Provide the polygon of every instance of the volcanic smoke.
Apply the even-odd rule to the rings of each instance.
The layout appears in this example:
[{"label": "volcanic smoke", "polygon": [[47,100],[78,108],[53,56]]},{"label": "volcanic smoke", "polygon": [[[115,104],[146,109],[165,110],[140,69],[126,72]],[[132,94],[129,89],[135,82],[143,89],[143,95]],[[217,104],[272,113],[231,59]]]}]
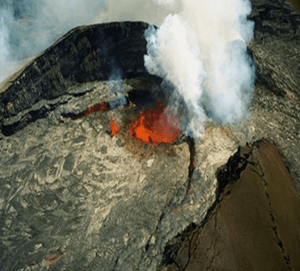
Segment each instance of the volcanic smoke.
[{"label": "volcanic smoke", "polygon": [[38,0],[0,0],[0,82],[16,69],[20,61],[33,57],[40,53],[57,40],[69,30],[77,26],[92,23],[95,17],[98,13],[106,8],[106,1],[82,0]]},{"label": "volcanic smoke", "polygon": [[[255,74],[255,69],[252,61],[247,52],[247,43],[253,38],[254,22],[248,21],[247,17],[251,11],[251,5],[249,0],[145,0],[128,0],[124,1],[116,0],[103,1],[83,0],[52,1],[42,0],[37,4],[32,0],[4,0],[0,4],[0,79],[6,76],[15,62],[39,53],[68,30],[78,25],[89,23],[102,23],[112,21],[143,21],[153,24],[146,30],[145,35],[147,42],[147,54],[144,59],[146,69],[152,74],[162,77],[167,85],[173,85],[175,89],[169,100],[168,106],[163,109],[172,111],[175,116],[178,112],[182,98],[188,109],[187,114],[180,115],[180,121],[185,133],[193,137],[199,136],[204,128],[205,121],[209,118],[221,124],[236,123],[246,116],[253,89]],[[153,25],[157,25],[158,29],[154,29]]]},{"label": "volcanic smoke", "polygon": [[[98,23],[119,20],[125,20],[146,21],[151,24],[145,32],[145,36],[147,43],[147,55],[144,56],[145,66],[149,73],[162,77],[167,85],[173,85],[175,89],[169,99],[168,106],[163,109],[171,111],[175,115],[179,114],[182,98],[188,109],[187,114],[180,115],[181,127],[183,132],[192,137],[200,136],[206,120],[211,119],[221,124],[231,124],[238,123],[247,113],[252,94],[255,76],[255,68],[251,59],[247,52],[247,43],[253,38],[254,22],[248,21],[247,17],[251,11],[251,5],[249,0],[212,0],[208,1],[200,0],[130,0],[126,1],[110,0],[106,11],[100,13],[94,22]],[[144,122],[146,113],[142,112],[133,129],[141,132],[141,125],[147,135],[151,132],[145,128]],[[140,136],[140,140],[149,141],[146,136]],[[165,125],[169,126],[167,118]],[[158,25],[157,29],[152,25]],[[131,131],[131,135],[137,134]]]},{"label": "volcanic smoke", "polygon": [[[170,100],[170,105],[175,111],[179,96],[175,93],[179,93],[184,100],[189,110],[188,115],[185,121],[189,122],[185,132],[194,137],[200,136],[201,132],[204,128],[204,122],[207,117],[211,118],[221,124],[235,123],[245,116],[250,102],[253,88],[255,71],[251,58],[247,55],[247,43],[253,38],[254,23],[246,20],[251,11],[251,6],[249,0],[226,0],[222,1],[216,0],[205,1],[193,0],[182,0],[182,11],[177,14],[169,14],[157,30],[151,25],[145,33],[148,54],[144,56],[145,66],[150,73],[161,77],[175,86],[176,90]],[[159,0],[158,3],[168,5],[177,2],[168,0]]]}]

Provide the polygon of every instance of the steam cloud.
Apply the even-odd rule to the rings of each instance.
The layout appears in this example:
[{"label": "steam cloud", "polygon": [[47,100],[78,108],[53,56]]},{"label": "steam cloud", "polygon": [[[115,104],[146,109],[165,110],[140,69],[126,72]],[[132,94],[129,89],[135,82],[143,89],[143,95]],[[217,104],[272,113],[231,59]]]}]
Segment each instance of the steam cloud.
[{"label": "steam cloud", "polygon": [[33,0],[0,0],[0,81],[2,80],[17,67],[19,61],[35,56],[44,50],[72,28],[81,25],[91,23],[97,14],[106,7],[106,1],[82,0],[41,0],[37,1]]},{"label": "steam cloud", "polygon": [[164,0],[130,0],[126,1],[110,0],[106,11],[101,13],[95,18],[95,22],[105,22],[119,20],[145,21],[160,27],[156,30],[151,25],[145,33],[148,53],[145,57],[145,66],[150,73],[160,76],[165,79],[166,85],[170,83],[175,86],[176,90],[170,98],[170,105],[173,112],[179,108],[181,96],[184,100],[188,109],[185,132],[193,136],[199,136],[204,127],[204,123],[207,118],[211,118],[221,124],[231,124],[236,123],[246,116],[252,95],[255,76],[255,68],[247,52],[247,43],[253,38],[254,22],[248,21],[247,17],[251,11],[251,5],[249,0]]},{"label": "steam cloud", "polygon": [[[151,25],[145,33],[148,53],[145,57],[145,66],[150,73],[163,77],[167,86],[170,83],[175,86],[175,90],[170,98],[170,104],[175,111],[179,105],[179,97],[183,98],[189,110],[187,118],[188,123],[186,132],[194,136],[200,136],[207,116],[222,124],[238,122],[247,112],[253,89],[255,69],[251,59],[247,54],[247,43],[253,38],[254,23],[246,20],[251,11],[251,5],[249,0],[142,0],[110,0],[106,1],[82,0],[42,0],[38,1],[28,0],[2,0],[0,4],[0,81],[12,71],[18,61],[36,55],[73,27],[89,23],[102,23],[112,21],[143,21],[160,26],[157,30]],[[112,81],[119,81],[119,77],[113,74]]]},{"label": "steam cloud", "polygon": [[[193,136],[200,136],[207,115],[222,124],[238,122],[246,114],[251,97],[254,81],[255,70],[251,59],[247,54],[247,43],[253,38],[254,23],[246,20],[251,11],[250,1],[244,0],[227,0],[223,1],[215,0],[206,1],[192,0],[183,0],[181,13],[171,14],[167,16],[159,28],[155,30],[153,26],[149,27],[145,34],[148,53],[145,57],[145,66],[150,73],[160,76],[174,85],[185,101],[188,107],[188,124],[186,132]],[[175,0],[155,0],[160,4],[174,4]],[[177,101],[175,96],[172,101]]]},{"label": "steam cloud", "polygon": [[124,91],[123,87],[122,76],[120,69],[114,69],[111,74],[108,81],[109,81],[108,85],[110,89],[110,93],[113,98],[114,99],[110,102],[109,103],[110,108],[113,109],[121,105],[126,105],[127,101],[124,95]]}]

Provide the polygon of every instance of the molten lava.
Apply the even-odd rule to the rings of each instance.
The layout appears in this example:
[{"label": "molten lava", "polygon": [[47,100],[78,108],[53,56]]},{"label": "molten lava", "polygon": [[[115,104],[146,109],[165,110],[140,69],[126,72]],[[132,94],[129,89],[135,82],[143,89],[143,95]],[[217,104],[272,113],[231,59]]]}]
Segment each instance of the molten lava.
[{"label": "molten lava", "polygon": [[92,113],[97,112],[99,111],[104,112],[108,110],[108,103],[106,102],[104,102],[100,104],[95,104],[94,106],[90,107],[86,110],[85,109],[84,116],[86,116]]},{"label": "molten lava", "polygon": [[106,102],[104,102],[100,104],[96,104],[93,106],[89,107],[83,112],[79,114],[70,117],[74,120],[78,119],[98,111],[104,112],[109,110],[108,103]]},{"label": "molten lava", "polygon": [[[140,115],[137,120],[129,125],[129,133],[131,138],[135,138],[148,144],[155,146],[161,143],[172,143],[177,139],[180,134],[180,121],[178,116],[173,114],[169,108],[164,108],[163,103],[157,102],[154,110],[153,111],[148,108],[144,111],[140,111]],[[95,112],[100,111],[104,112],[109,110],[108,103],[104,102],[93,106],[84,111],[83,115],[86,116],[90,114]],[[119,132],[119,128],[115,122],[114,118],[111,118],[110,128],[112,137]]]},{"label": "molten lava", "polygon": [[117,133],[119,132],[119,128],[113,119],[112,117],[111,119],[110,127],[111,131],[111,137],[112,137]]},{"label": "molten lava", "polygon": [[135,138],[144,142],[155,146],[161,143],[171,143],[175,141],[180,134],[180,122],[179,117],[173,114],[169,108],[164,109],[162,102],[157,102],[154,110],[152,111],[148,108],[144,111],[140,111],[140,115],[136,121],[129,127],[130,137]]}]

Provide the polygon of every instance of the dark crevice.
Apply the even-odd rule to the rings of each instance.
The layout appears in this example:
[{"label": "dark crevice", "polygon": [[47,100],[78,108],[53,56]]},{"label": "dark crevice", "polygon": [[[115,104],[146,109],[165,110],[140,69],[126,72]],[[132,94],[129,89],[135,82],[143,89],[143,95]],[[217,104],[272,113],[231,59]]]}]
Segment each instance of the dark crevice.
[{"label": "dark crevice", "polygon": [[161,101],[165,106],[167,103],[167,101],[165,93],[161,90],[157,89],[150,89],[144,90],[134,89],[128,92],[128,97],[129,101],[136,105],[138,107],[138,111],[139,110],[145,111],[148,107],[152,112],[156,106],[157,101]]},{"label": "dark crevice", "polygon": [[117,260],[116,258],[115,263],[112,270],[116,270],[115,269],[118,263],[119,257],[117,257]]},{"label": "dark crevice", "polygon": [[165,213],[164,213],[166,209],[166,207],[163,211],[162,209],[162,212],[157,222],[157,224],[155,229],[151,235],[149,237],[147,241],[144,250],[145,248],[145,252],[143,252],[143,254],[149,250],[150,246],[150,241],[152,237],[153,236],[155,235],[159,227],[159,225],[164,217],[165,217]]},{"label": "dark crevice", "polygon": [[179,264],[175,261],[176,255],[177,255],[182,243],[183,243],[187,235],[188,236],[189,235],[191,231],[195,230],[197,227],[198,226],[194,223],[189,224],[186,229],[180,234],[179,234],[169,242],[166,246],[164,250],[163,257],[161,264],[161,266],[165,266],[175,264],[179,271]]},{"label": "dark crevice", "polygon": [[153,236],[151,235],[146,244],[145,249],[146,253],[148,251],[150,244],[150,238]]},{"label": "dark crevice", "polygon": [[[228,162],[223,166],[218,169],[216,173],[218,183],[218,187],[216,193],[216,203],[220,202],[220,197],[223,192],[228,184],[236,182],[240,177],[241,173],[246,169],[248,163],[249,164],[254,165],[256,164],[247,160],[252,153],[252,151],[243,155],[241,155],[241,147],[239,147],[237,152],[229,158]],[[248,142],[245,146],[249,147]]]},{"label": "dark crevice", "polygon": [[183,133],[182,133],[177,140],[173,143],[170,144],[182,144],[180,143],[185,142],[187,143],[189,147],[190,161],[188,169],[188,176],[187,180],[185,184],[186,188],[185,195],[181,201],[181,202],[179,205],[183,203],[186,199],[187,195],[189,192],[191,185],[191,181],[192,177],[195,167],[195,141],[192,137],[188,136]]},{"label": "dark crevice", "polygon": [[57,106],[67,103],[65,102],[61,102],[63,103],[59,103],[51,105],[43,106],[39,109],[30,111],[21,118],[21,120],[15,122],[9,125],[1,124],[1,131],[3,135],[8,136],[12,135],[18,131],[25,127],[29,124],[36,121],[37,120],[45,118],[48,116],[49,112],[54,111],[57,107]]},{"label": "dark crevice", "polygon": [[189,136],[188,135],[186,139],[189,147],[190,156],[189,171],[187,184],[187,188],[186,192],[188,193],[190,189],[191,182],[191,178],[195,168],[195,142],[193,138]]},{"label": "dark crevice", "polygon": [[[189,136],[182,134],[181,136],[184,142],[185,141],[186,141],[189,147],[190,158],[188,178],[187,185],[186,194],[187,194],[190,188],[191,180],[192,175],[195,168],[195,142],[193,138]],[[179,269],[179,265],[174,259],[177,254],[179,249],[180,249],[180,246],[176,246],[177,241],[176,243],[175,241],[175,246],[172,244],[167,244],[164,250],[163,257],[163,259],[161,263],[161,266],[166,265],[175,265],[178,271]],[[197,227],[195,223],[191,223],[183,232],[182,234],[177,236],[182,240],[178,243],[184,242],[183,241],[186,235]],[[164,211],[161,215],[154,233],[155,234],[158,228],[158,226],[164,215]],[[151,237],[150,237],[148,241],[145,249],[148,250],[149,246],[148,244]],[[192,238],[191,240],[190,238],[189,247],[191,244]],[[189,260],[190,258],[190,248],[189,250]],[[188,266],[189,262],[185,265]]]},{"label": "dark crevice", "polygon": [[[199,239],[197,238],[196,240],[192,254],[193,255],[194,255],[198,248],[199,242],[198,243]],[[200,232],[195,230],[193,234],[192,239],[193,239],[195,234],[197,234],[198,237],[200,234]],[[189,261],[190,263],[190,259],[189,257]]]},{"label": "dark crevice", "polygon": [[88,93],[93,92],[91,91],[95,90],[96,87],[92,87],[92,88],[84,90],[83,92],[75,92],[77,93],[73,92],[67,92],[67,94],[76,98],[79,97],[83,96]]},{"label": "dark crevice", "polygon": [[[46,118],[50,112],[54,111],[58,106],[62,105],[67,103],[69,101],[64,101],[64,99],[62,99],[56,103],[52,104],[43,105],[40,109],[32,110],[27,113],[23,116],[22,116],[20,120],[6,126],[3,122],[8,119],[6,117],[4,120],[0,125],[0,128],[3,135],[8,136],[15,134],[18,131],[24,128],[29,124],[36,121],[37,120]],[[73,93],[69,94],[70,96],[75,97],[80,97],[92,90],[90,90],[83,93]],[[69,113],[70,117],[76,114]],[[63,116],[68,115],[68,114],[63,115],[62,113]]]},{"label": "dark crevice", "polygon": [[191,253],[191,246],[194,239],[194,237],[197,233],[198,236],[198,232],[194,230],[191,237],[189,239],[189,245],[188,256],[188,260],[186,264],[183,268],[182,270],[184,271],[189,266],[191,259],[191,255],[194,254],[194,253],[196,250],[198,246],[196,244],[194,250],[193,249],[193,253]]}]

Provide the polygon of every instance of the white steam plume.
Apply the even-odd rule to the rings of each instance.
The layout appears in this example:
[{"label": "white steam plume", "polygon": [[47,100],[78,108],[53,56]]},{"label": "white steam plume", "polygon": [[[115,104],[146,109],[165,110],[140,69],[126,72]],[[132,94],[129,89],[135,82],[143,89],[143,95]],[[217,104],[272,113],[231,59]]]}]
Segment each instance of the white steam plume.
[{"label": "white steam plume", "polygon": [[0,10],[0,47],[1,49],[0,60],[3,61],[7,60],[9,57],[9,50],[7,42],[8,38],[8,29],[5,23],[4,19],[10,15],[6,10]]},{"label": "white steam plume", "polygon": [[[151,25],[145,33],[147,44],[148,55],[144,57],[145,61],[145,65],[149,73],[161,76],[166,80],[172,83],[176,86],[179,92],[183,97],[189,109],[189,116],[191,123],[189,129],[195,132],[196,130],[200,132],[203,126],[203,122],[205,115],[203,109],[198,102],[202,95],[203,90],[202,86],[206,73],[200,59],[200,51],[198,47],[197,38],[192,28],[186,20],[182,16],[176,15],[169,15],[157,31]],[[196,126],[193,116],[197,116],[198,121]],[[176,96],[174,100],[171,104],[176,103]]]},{"label": "white steam plume", "polygon": [[[106,0],[95,1],[91,0],[42,0],[38,1],[30,0],[1,0],[0,5],[0,80],[10,71],[7,62],[13,63],[28,57],[34,56],[43,50],[71,28],[83,24],[92,23],[102,23],[112,21],[143,21],[160,26],[157,31],[150,27],[146,32],[146,38],[148,42],[148,54],[145,58],[145,66],[150,72],[163,77],[177,87],[175,93],[179,93],[184,99],[189,109],[188,115],[189,123],[187,132],[194,135],[200,135],[205,120],[207,115],[220,123],[235,123],[245,116],[251,98],[255,71],[251,59],[246,52],[248,42],[252,39],[254,24],[246,19],[251,10],[250,0],[142,0]],[[171,98],[173,108],[179,104],[179,98],[175,95]]]},{"label": "white steam plume", "polygon": [[93,23],[102,23],[116,21],[141,21],[154,24],[155,25],[160,25],[169,13],[175,13],[179,12],[182,8],[182,3],[178,0],[128,0],[124,1],[120,0],[108,0],[107,7],[105,10],[100,12],[95,18]]},{"label": "white steam plume", "polygon": [[35,56],[44,50],[64,34],[74,27],[85,24],[92,23],[97,14],[106,7],[106,1],[82,0],[41,0],[37,1],[33,0],[0,0],[0,82],[16,68],[18,62],[24,59]]},{"label": "white steam plume", "polygon": [[222,1],[216,0],[205,1],[193,0],[183,0],[181,13],[167,16],[157,31],[150,27],[145,34],[148,44],[148,53],[145,57],[145,66],[150,73],[160,76],[174,84],[188,106],[189,112],[189,125],[186,132],[198,137],[202,131],[205,118],[204,109],[211,117],[221,124],[238,122],[246,113],[251,97],[254,80],[254,67],[250,58],[247,54],[247,43],[253,36],[254,22],[247,21],[246,17],[251,11],[251,6],[249,0],[226,0]]},{"label": "white steam plume", "polygon": [[9,58],[10,60],[10,52],[9,48],[10,48],[8,41],[9,35],[9,28],[7,27],[13,20],[12,14],[11,14],[10,10],[3,8],[5,9],[0,9],[0,82],[8,74],[14,70],[16,66],[15,63],[10,63]]},{"label": "white steam plume", "polygon": [[110,93],[112,98],[112,100],[110,103],[109,101],[109,105],[112,110],[121,105],[126,105],[127,102],[125,96],[124,97],[124,92],[125,92],[123,87],[122,74],[120,70],[121,69],[114,69],[111,74],[108,80],[108,85],[110,89]]}]

